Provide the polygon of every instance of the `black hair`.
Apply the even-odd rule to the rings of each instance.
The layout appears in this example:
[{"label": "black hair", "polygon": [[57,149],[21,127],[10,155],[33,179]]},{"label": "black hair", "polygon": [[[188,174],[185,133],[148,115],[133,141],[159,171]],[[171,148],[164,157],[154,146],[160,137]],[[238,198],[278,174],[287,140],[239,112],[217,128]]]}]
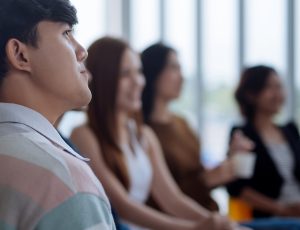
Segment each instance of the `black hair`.
[{"label": "black hair", "polygon": [[169,55],[172,52],[177,52],[173,48],[161,43],[157,43],[152,45],[142,52],[141,56],[143,68],[144,75],[146,80],[146,84],[142,95],[142,99],[143,103],[142,107],[144,119],[145,123],[149,123],[151,114],[153,112],[154,102],[156,90],[156,83],[160,74],[164,69],[166,67]]},{"label": "black hair", "polygon": [[261,65],[257,66],[254,66],[246,69],[242,72],[240,81],[238,86],[235,92],[235,98],[238,104],[240,111],[245,118],[249,121],[253,120],[256,112],[256,108],[255,99],[265,88],[270,77],[272,73],[278,74],[274,68],[268,66]]},{"label": "black hair", "polygon": [[13,38],[37,48],[38,37],[37,30],[37,25],[42,21],[47,21],[67,23],[71,26],[75,25],[78,22],[76,14],[76,9],[71,5],[69,0],[1,0],[0,5],[0,83],[9,70],[8,68],[6,50],[6,45],[9,40]]}]

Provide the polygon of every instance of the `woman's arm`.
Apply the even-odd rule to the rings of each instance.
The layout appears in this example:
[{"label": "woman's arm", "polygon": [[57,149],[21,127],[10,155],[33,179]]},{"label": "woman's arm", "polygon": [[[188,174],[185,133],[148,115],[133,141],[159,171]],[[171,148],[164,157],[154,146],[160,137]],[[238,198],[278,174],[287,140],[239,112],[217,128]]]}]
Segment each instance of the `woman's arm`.
[{"label": "woman's arm", "polygon": [[154,198],[165,211],[177,217],[192,220],[199,222],[196,228],[200,230],[204,229],[217,230],[250,230],[250,229],[239,226],[235,223],[230,221],[228,218],[215,213],[211,213],[207,210],[181,192],[181,191],[173,179],[169,171],[166,163],[162,155],[162,150],[159,142],[153,131],[148,127],[144,127],[144,133],[149,150],[149,154],[154,170],[154,176],[152,186],[152,194]]},{"label": "woman's arm", "polygon": [[224,161],[218,166],[212,169],[208,169],[203,172],[199,177],[201,177],[204,182],[209,189],[212,189],[216,187],[221,186],[230,182],[236,179],[233,162],[230,158],[229,158]]},{"label": "woman's arm", "polygon": [[72,140],[80,150],[84,154],[91,159],[91,166],[94,172],[101,182],[113,206],[122,218],[137,225],[153,229],[187,229],[196,229],[196,222],[173,217],[166,215],[150,208],[143,204],[138,203],[130,199],[127,192],[105,163],[100,148],[94,135],[88,127],[82,127],[76,129],[72,134],[71,138]]},{"label": "woman's arm", "polygon": [[198,221],[202,219],[208,218],[211,214],[210,212],[199,205],[194,201],[181,192],[181,191],[173,179],[168,169],[164,159],[162,155],[162,152],[159,141],[151,129],[145,126],[144,131],[145,137],[148,145],[149,153],[152,164],[154,168],[154,173],[152,191],[153,197],[166,212],[179,217]]},{"label": "woman's arm", "polygon": [[289,212],[292,210],[289,210],[288,206],[283,205],[268,197],[258,192],[251,188],[248,187],[243,189],[240,198],[250,204],[254,208],[271,214],[275,216],[287,216],[292,213]]}]

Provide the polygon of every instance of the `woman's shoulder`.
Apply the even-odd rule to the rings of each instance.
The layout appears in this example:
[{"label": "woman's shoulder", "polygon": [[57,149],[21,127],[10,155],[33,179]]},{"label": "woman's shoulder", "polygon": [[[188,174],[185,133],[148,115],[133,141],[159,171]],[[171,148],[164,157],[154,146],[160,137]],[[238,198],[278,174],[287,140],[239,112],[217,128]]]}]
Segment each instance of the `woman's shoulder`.
[{"label": "woman's shoulder", "polygon": [[142,136],[143,145],[145,149],[149,151],[151,148],[152,150],[153,145],[157,145],[159,142],[158,138],[156,134],[152,128],[146,124],[143,124],[141,128]]},{"label": "woman's shoulder", "polygon": [[186,118],[183,116],[173,113],[171,114],[172,118],[172,122],[175,123],[180,124],[186,126],[190,126],[190,125]]},{"label": "woman's shoulder", "polygon": [[292,120],[286,123],[286,124],[282,126],[282,128],[288,130],[290,132],[291,132],[298,137],[300,137],[299,130],[297,125],[295,121]]},{"label": "woman's shoulder", "polygon": [[146,141],[152,138],[156,135],[152,128],[150,128],[152,127],[146,124],[143,124],[141,127],[142,136],[145,140]]},{"label": "woman's shoulder", "polygon": [[75,138],[81,138],[85,139],[91,136],[93,136],[93,133],[90,127],[86,124],[82,124],[82,125],[76,127],[72,130],[70,138],[71,138],[72,141]]},{"label": "woman's shoulder", "polygon": [[83,124],[73,129],[73,130],[70,137],[72,141],[78,148],[86,154],[88,155],[92,152],[99,152],[100,148],[100,146],[96,137],[96,136],[92,130],[87,124]]},{"label": "woman's shoulder", "polygon": [[294,120],[290,120],[284,124],[283,127],[294,128],[298,129],[296,122]]},{"label": "woman's shoulder", "polygon": [[[175,126],[175,130],[180,131],[180,130],[184,132],[191,132],[195,135],[197,135],[197,131],[198,127],[197,120],[196,120],[191,117],[189,118],[181,115],[175,114],[174,113],[170,116],[172,116],[171,122],[173,126],[174,128]],[[174,132],[174,130],[171,131]]]}]

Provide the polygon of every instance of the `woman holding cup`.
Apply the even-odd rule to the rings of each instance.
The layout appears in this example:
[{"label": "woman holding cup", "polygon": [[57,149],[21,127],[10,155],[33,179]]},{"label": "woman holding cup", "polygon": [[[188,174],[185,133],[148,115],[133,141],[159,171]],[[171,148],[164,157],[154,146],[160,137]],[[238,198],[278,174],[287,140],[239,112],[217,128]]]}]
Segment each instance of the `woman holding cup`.
[{"label": "woman holding cup", "polygon": [[[253,216],[257,218],[274,216],[289,217],[300,217],[300,138],[298,130],[295,124],[291,122],[283,126],[276,125],[274,121],[275,116],[279,113],[284,103],[285,97],[282,83],[277,72],[273,68],[266,66],[255,66],[244,70],[236,92],[235,97],[245,121],[244,125],[233,128],[234,139],[247,140],[251,140],[255,146],[251,150],[256,158],[253,175],[248,178],[239,179],[229,184],[227,188],[231,196],[240,198],[250,204],[253,209]],[[247,163],[247,152],[244,158],[236,159],[237,167]],[[240,147],[231,144],[231,150]],[[242,166],[239,172],[243,174]]]}]

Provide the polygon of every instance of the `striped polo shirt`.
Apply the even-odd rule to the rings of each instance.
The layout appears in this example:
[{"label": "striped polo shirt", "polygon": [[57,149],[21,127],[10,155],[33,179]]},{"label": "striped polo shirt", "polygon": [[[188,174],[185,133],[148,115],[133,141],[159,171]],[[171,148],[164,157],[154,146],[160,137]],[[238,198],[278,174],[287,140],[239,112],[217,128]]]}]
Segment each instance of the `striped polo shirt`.
[{"label": "striped polo shirt", "polygon": [[86,162],[88,159],[82,157],[66,144],[55,129],[47,119],[37,112],[19,105],[6,103],[0,103],[0,230],[29,230],[33,229],[42,230],[101,230],[116,229],[111,213],[111,207],[102,186]]}]

